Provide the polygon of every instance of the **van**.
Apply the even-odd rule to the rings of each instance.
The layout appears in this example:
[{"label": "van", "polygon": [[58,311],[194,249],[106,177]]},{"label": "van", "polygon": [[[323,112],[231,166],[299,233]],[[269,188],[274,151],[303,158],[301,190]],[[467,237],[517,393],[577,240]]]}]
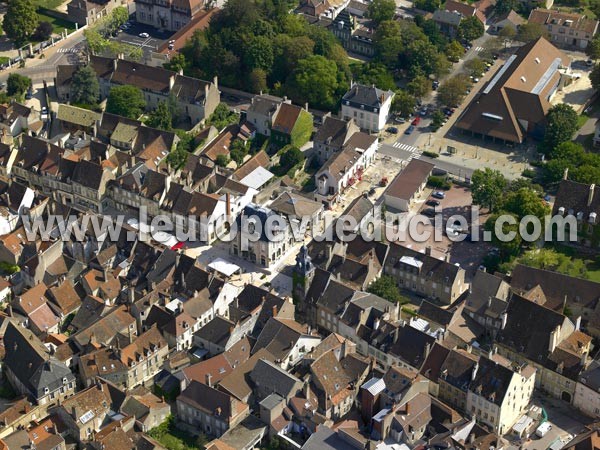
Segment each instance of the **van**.
[{"label": "van", "polygon": [[544,437],[552,428],[552,424],[549,422],[544,422],[536,429],[535,433],[539,438]]}]

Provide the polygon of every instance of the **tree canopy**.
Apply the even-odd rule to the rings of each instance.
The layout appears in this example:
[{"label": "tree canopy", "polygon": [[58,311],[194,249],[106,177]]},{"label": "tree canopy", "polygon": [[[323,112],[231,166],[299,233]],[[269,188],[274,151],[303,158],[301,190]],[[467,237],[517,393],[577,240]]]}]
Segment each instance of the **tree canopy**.
[{"label": "tree canopy", "polygon": [[503,192],[507,186],[507,181],[503,175],[498,170],[494,170],[489,168],[474,170],[471,179],[471,188],[473,200],[473,203],[489,209],[490,211],[494,211],[500,204]]},{"label": "tree canopy", "polygon": [[107,112],[135,119],[139,118],[146,106],[146,103],[142,91],[138,87],[130,85],[124,85],[122,86],[116,86],[111,88],[106,105],[106,112]]},{"label": "tree canopy", "polygon": [[72,82],[70,88],[70,98],[72,102],[76,104],[93,105],[97,104],[100,95],[98,79],[95,71],[89,65],[85,65],[78,68],[73,75]]},{"label": "tree canopy", "polygon": [[394,0],[374,0],[369,4],[368,11],[368,16],[374,21],[378,24],[384,21],[391,20],[394,18],[395,13],[396,9],[396,5]]},{"label": "tree canopy", "polygon": [[483,36],[485,29],[483,24],[477,16],[470,16],[461,20],[458,30],[458,35],[463,39],[469,42],[471,42]]},{"label": "tree canopy", "polygon": [[367,291],[371,293],[379,296],[391,302],[398,303],[396,302],[405,303],[406,299],[402,296],[394,279],[394,278],[388,275],[383,275],[368,285]]},{"label": "tree canopy", "polygon": [[537,39],[540,37],[547,37],[548,35],[546,30],[541,24],[535,23],[527,23],[521,25],[517,33],[516,38],[518,41],[526,43]]},{"label": "tree canopy", "polygon": [[547,123],[542,148],[546,153],[550,153],[553,149],[563,142],[570,141],[578,128],[578,118],[577,114],[571,106],[562,102],[550,108],[546,117]]},{"label": "tree canopy", "polygon": [[7,83],[7,94],[10,96],[21,97],[32,85],[32,80],[25,76],[21,75],[17,73],[12,73],[8,76]]},{"label": "tree canopy", "polygon": [[6,13],[2,22],[2,28],[8,37],[14,40],[17,46],[22,46],[35,31],[38,25],[39,19],[37,14],[35,5],[29,0],[9,0],[8,3]]}]

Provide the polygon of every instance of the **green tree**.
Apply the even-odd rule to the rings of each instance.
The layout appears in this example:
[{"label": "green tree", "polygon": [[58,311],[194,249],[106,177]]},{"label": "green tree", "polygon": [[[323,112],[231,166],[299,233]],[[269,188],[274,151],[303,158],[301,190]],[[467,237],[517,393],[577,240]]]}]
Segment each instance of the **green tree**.
[{"label": "green tree", "polygon": [[395,95],[393,99],[392,106],[392,111],[399,114],[404,118],[408,118],[414,110],[415,104],[415,98],[405,90],[398,90]]},{"label": "green tree", "polygon": [[471,16],[461,20],[458,30],[458,35],[463,39],[469,42],[471,42],[483,36],[485,31],[485,28],[483,24],[477,16]]},{"label": "green tree", "polygon": [[585,49],[586,54],[593,60],[596,61],[600,58],[600,39],[599,37],[595,37],[594,39],[590,41]]},{"label": "green tree", "polygon": [[441,111],[437,110],[432,114],[431,126],[433,130],[437,130],[443,125],[445,118],[444,114]]},{"label": "green tree", "polygon": [[253,93],[257,94],[261,92],[266,91],[268,87],[267,82],[267,74],[264,69],[256,68],[249,73],[248,78],[248,90]]},{"label": "green tree", "polygon": [[563,142],[570,141],[577,130],[577,126],[578,118],[577,114],[571,106],[564,103],[560,103],[550,108],[546,117],[547,123],[542,148],[545,152],[550,153],[556,147]]},{"label": "green tree", "polygon": [[111,12],[108,20],[112,29],[115,30],[125,24],[129,19],[129,15],[128,11],[126,7],[119,6],[119,7],[114,8]]},{"label": "green tree", "polygon": [[289,146],[285,149],[283,149],[280,159],[279,164],[282,175],[286,173],[291,169],[295,167],[303,162],[305,158],[304,154],[296,147],[292,146]]},{"label": "green tree", "polygon": [[4,18],[2,24],[2,28],[8,37],[14,40],[17,46],[22,46],[34,32],[38,26],[39,18],[37,14],[35,5],[29,0],[9,0]]},{"label": "green tree", "polygon": [[6,93],[11,96],[18,97],[22,96],[31,86],[31,78],[21,75],[17,73],[12,73],[8,76],[8,80],[6,82]]},{"label": "green tree", "polygon": [[516,11],[519,7],[519,0],[498,0],[494,8],[494,13],[498,16],[508,13],[512,10]]},{"label": "green tree", "polygon": [[549,208],[535,190],[524,187],[517,190],[506,193],[502,205],[502,210],[512,213],[520,219],[528,215],[533,215],[542,220],[550,212]]},{"label": "green tree", "polygon": [[548,37],[547,32],[545,28],[541,24],[535,23],[527,23],[520,26],[516,36],[516,39],[521,42],[527,43],[537,39],[540,37]]},{"label": "green tree", "polygon": [[458,41],[454,40],[447,44],[446,49],[446,55],[449,60],[454,63],[458,62],[463,55],[464,55],[465,51],[464,47],[458,42]]},{"label": "green tree", "polygon": [[150,127],[165,130],[171,130],[173,125],[173,113],[169,105],[169,101],[160,101],[155,109],[151,111],[145,124]]},{"label": "green tree", "polygon": [[415,8],[425,11],[431,12],[435,12],[436,10],[440,9],[441,5],[441,0],[416,0],[414,3]]},{"label": "green tree", "polygon": [[417,40],[411,42],[408,46],[404,59],[408,64],[408,69],[410,76],[422,75],[428,77],[433,75],[438,77],[448,72],[451,64],[443,54],[439,53],[436,47],[426,40]]},{"label": "green tree", "polygon": [[175,169],[179,169],[183,167],[186,162],[190,152],[192,151],[193,147],[194,138],[190,134],[180,130],[176,133],[179,139],[179,141],[176,146],[169,154],[166,159],[169,166]]},{"label": "green tree", "polygon": [[406,302],[405,298],[401,295],[397,285],[393,277],[387,275],[383,275],[375,280],[368,286],[367,291],[378,296],[383,298],[391,302],[397,302],[404,303]]},{"label": "green tree", "polygon": [[231,142],[230,149],[230,158],[234,161],[239,165],[241,165],[244,159],[248,153],[248,148],[245,142],[240,139],[236,139]]},{"label": "green tree", "polygon": [[314,55],[299,62],[297,68],[290,76],[286,85],[286,90],[293,99],[298,103],[302,104],[307,102],[317,108],[333,108],[338,99],[337,92],[339,86],[337,68],[336,64],[322,56],[318,55]]},{"label": "green tree", "polygon": [[386,21],[393,20],[395,13],[396,9],[396,5],[394,0],[374,0],[369,4],[368,11],[368,16],[377,24]]},{"label": "green tree", "polygon": [[215,162],[216,164],[217,165],[221,167],[226,167],[229,163],[230,160],[228,156],[224,154],[219,154],[221,155],[218,155]]},{"label": "green tree", "polygon": [[170,60],[163,65],[165,69],[177,72],[182,71],[186,74],[189,69],[190,65],[186,58],[184,54],[180,52],[170,56]]},{"label": "green tree", "polygon": [[142,91],[137,87],[129,85],[125,85],[121,86],[116,86],[111,88],[106,105],[106,112],[107,112],[131,118],[136,119],[142,114],[146,106],[146,103]]},{"label": "green tree", "polygon": [[[523,247],[523,241],[519,229],[519,219],[513,215],[507,213],[501,212],[502,213],[492,214],[485,223],[484,230],[492,232],[492,241],[495,246],[499,248],[502,260],[505,261],[519,254]],[[507,236],[508,240],[500,240],[500,234],[495,233],[496,224],[499,217],[509,217],[507,216],[513,217],[515,223],[511,224],[503,221],[502,226],[498,225],[505,236]],[[510,234],[512,234],[512,239],[510,238]]]},{"label": "green tree", "polygon": [[246,43],[244,51],[244,63],[249,70],[256,69],[261,69],[269,72],[272,68],[274,57],[271,39],[264,36],[254,36]]},{"label": "green tree", "polygon": [[284,82],[289,74],[297,67],[298,61],[307,58],[313,54],[315,46],[315,42],[307,36],[292,37],[286,34],[279,34],[274,39],[273,43],[274,59],[273,68],[271,72],[271,78],[277,82]]},{"label": "green tree", "polygon": [[458,75],[446,80],[438,89],[438,100],[444,105],[454,107],[458,106],[466,94],[466,90],[468,89],[469,85],[466,77]]},{"label": "green tree", "polygon": [[487,168],[482,170],[480,169],[474,171],[471,178],[471,187],[473,203],[487,208],[491,211],[495,211],[501,202],[502,195],[507,185],[507,181],[500,171]]},{"label": "green tree", "polygon": [[599,90],[600,88],[600,64],[596,64],[590,73],[589,77],[592,85],[594,89]]},{"label": "green tree", "polygon": [[370,62],[368,63],[357,63],[354,68],[353,73],[353,78],[359,83],[367,85],[374,85],[381,89],[388,90],[396,90],[396,84],[393,77],[383,64],[374,62]]},{"label": "green tree", "polygon": [[583,259],[574,259],[551,248],[542,248],[525,252],[519,260],[519,263],[535,268],[557,272],[574,277],[587,278],[587,269]]},{"label": "green tree", "polygon": [[432,89],[432,81],[427,77],[423,75],[416,75],[407,83],[406,88],[407,91],[416,98],[421,98],[427,95]]},{"label": "green tree", "polygon": [[469,60],[465,62],[464,66],[467,70],[470,76],[477,77],[481,77],[484,72],[486,67],[485,62],[481,59],[476,57]]},{"label": "green tree", "polygon": [[376,58],[389,68],[396,68],[399,63],[399,55],[404,46],[400,32],[400,25],[395,21],[385,21],[378,26],[375,32],[373,42]]},{"label": "green tree", "polygon": [[40,41],[44,41],[50,38],[52,34],[53,30],[52,24],[46,21],[40,21],[33,34],[33,39]]},{"label": "green tree", "polygon": [[73,75],[70,90],[70,98],[73,103],[87,105],[96,105],[98,101],[100,93],[99,84],[96,73],[91,66],[85,65],[78,68]]},{"label": "green tree", "polygon": [[516,36],[517,32],[515,28],[514,27],[510,25],[505,25],[498,33],[498,37],[502,39],[503,40],[513,40]]},{"label": "green tree", "polygon": [[212,125],[219,130],[221,130],[227,126],[239,122],[239,115],[231,111],[226,103],[220,103],[209,117],[207,121],[207,125]]},{"label": "green tree", "polygon": [[30,78],[26,77],[17,73],[12,73],[8,76],[7,83],[7,93],[9,96],[20,97],[32,86],[32,82]]}]

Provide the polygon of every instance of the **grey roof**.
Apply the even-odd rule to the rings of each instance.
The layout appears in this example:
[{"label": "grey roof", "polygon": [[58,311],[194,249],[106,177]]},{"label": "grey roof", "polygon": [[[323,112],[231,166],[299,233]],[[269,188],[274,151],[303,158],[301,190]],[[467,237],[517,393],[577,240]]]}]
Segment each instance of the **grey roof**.
[{"label": "grey roof", "polygon": [[370,86],[354,83],[350,89],[346,93],[343,97],[343,101],[348,101],[352,104],[380,108],[390,97],[395,94],[391,91],[385,91],[374,86]]},{"label": "grey roof", "polygon": [[501,405],[510,385],[513,375],[511,370],[495,361],[484,357],[480,357],[476,373],[470,388],[471,391],[486,398],[491,402],[497,405]]},{"label": "grey roof", "polygon": [[589,365],[587,369],[581,373],[579,378],[579,382],[591,389],[597,392],[600,390],[600,362],[597,360],[593,360]]},{"label": "grey roof", "polygon": [[444,10],[436,10],[433,15],[432,18],[433,21],[443,23],[449,24],[453,26],[458,27],[463,17],[458,13]]},{"label": "grey roof", "polygon": [[29,330],[9,322],[4,337],[4,342],[6,353],[4,364],[27,389],[36,398],[42,398],[46,387],[51,392],[63,386],[63,378],[72,383],[76,378],[66,366],[54,358],[48,355],[41,341]]},{"label": "grey roof", "polygon": [[261,115],[270,116],[276,112],[278,106],[283,102],[283,98],[278,97],[267,94],[259,95],[252,98],[251,104],[247,110]]},{"label": "grey roof", "polygon": [[268,396],[260,402],[260,406],[268,410],[270,410],[278,406],[284,399],[279,395],[275,393],[273,393]]},{"label": "grey roof", "polygon": [[327,116],[321,126],[317,131],[314,137],[314,143],[327,143],[327,145],[335,146],[341,148],[349,138],[349,132],[352,129],[353,121],[347,121]]},{"label": "grey roof", "polygon": [[230,329],[236,325],[233,322],[221,316],[216,316],[204,326],[199,329],[194,335],[199,338],[205,341],[224,347],[228,341],[231,335]]},{"label": "grey roof", "polygon": [[295,392],[302,384],[300,380],[287,372],[269,360],[260,359],[250,374],[251,380],[256,384],[270,389],[272,393],[275,393],[283,397],[287,397],[295,394]]},{"label": "grey roof", "polygon": [[338,433],[323,425],[318,427],[317,431],[311,435],[302,447],[302,450],[356,450],[356,448],[341,438]]}]

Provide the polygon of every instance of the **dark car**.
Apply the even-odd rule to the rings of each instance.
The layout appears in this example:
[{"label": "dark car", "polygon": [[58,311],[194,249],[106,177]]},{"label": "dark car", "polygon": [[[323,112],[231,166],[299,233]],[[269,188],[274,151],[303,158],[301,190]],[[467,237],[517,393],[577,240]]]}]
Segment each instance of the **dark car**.
[{"label": "dark car", "polygon": [[440,84],[439,81],[435,80],[437,81],[433,81],[432,86],[433,90],[437,90],[437,88],[438,88]]},{"label": "dark car", "polygon": [[398,128],[394,127],[389,127],[385,130],[389,133],[394,134],[398,134]]},{"label": "dark car", "polygon": [[429,217],[434,217],[436,213],[434,209],[432,208],[426,208],[420,213],[423,215]]},{"label": "dark car", "polygon": [[440,202],[437,200],[431,199],[426,202],[426,205],[435,207],[436,206],[440,205]]},{"label": "dark car", "polygon": [[414,125],[410,125],[405,131],[404,133],[405,135],[409,135],[414,131],[415,127]]}]

